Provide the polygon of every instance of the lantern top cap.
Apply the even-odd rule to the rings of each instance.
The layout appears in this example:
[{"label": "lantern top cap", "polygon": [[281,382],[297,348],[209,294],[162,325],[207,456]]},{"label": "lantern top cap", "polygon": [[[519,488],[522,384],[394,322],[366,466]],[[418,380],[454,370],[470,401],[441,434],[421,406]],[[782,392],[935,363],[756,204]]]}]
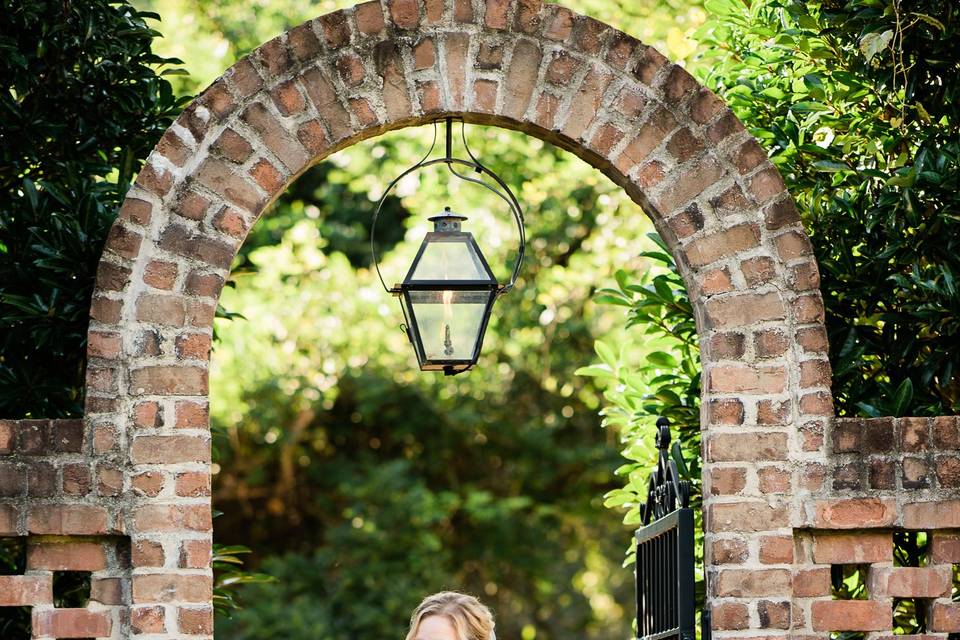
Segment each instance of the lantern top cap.
[{"label": "lantern top cap", "polygon": [[438,215],[430,217],[429,220],[434,223],[434,232],[455,232],[460,231],[462,221],[468,220],[467,217],[459,214],[453,213],[448,205],[444,208],[444,212]]}]

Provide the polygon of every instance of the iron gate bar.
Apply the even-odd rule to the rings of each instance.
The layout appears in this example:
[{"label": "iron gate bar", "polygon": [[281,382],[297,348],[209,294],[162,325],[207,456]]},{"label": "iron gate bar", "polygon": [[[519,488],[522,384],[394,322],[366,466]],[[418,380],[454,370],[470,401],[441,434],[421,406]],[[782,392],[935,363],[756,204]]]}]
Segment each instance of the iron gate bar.
[{"label": "iron gate bar", "polygon": [[[680,479],[676,462],[669,456],[670,442],[669,422],[664,417],[657,420],[656,444],[659,450],[657,465],[650,476],[646,503],[641,508],[642,525],[636,533],[637,637],[642,640],[695,640],[696,598],[695,588],[694,515],[689,505],[691,482]],[[709,629],[704,629],[704,637],[709,640]]]}]

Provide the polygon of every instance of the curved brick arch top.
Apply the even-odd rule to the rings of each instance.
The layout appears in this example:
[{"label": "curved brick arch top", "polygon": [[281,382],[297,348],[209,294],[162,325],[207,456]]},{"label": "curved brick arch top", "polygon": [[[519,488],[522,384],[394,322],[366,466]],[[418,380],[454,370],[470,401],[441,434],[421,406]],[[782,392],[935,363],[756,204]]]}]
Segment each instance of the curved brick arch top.
[{"label": "curved brick arch top", "polygon": [[[704,372],[705,475],[709,563],[732,562],[738,570],[789,564],[788,558],[764,556],[765,541],[783,539],[802,518],[797,497],[804,489],[803,461],[821,454],[823,425],[833,414],[817,266],[791,199],[762,149],[716,96],[651,47],[606,25],[558,6],[527,0],[390,0],[369,2],[310,21],[265,44],[227,71],[182,114],[161,140],[128,195],[104,249],[91,311],[86,427],[92,453],[111,456],[125,469],[124,492],[110,508],[110,529],[133,537],[133,627],[140,611],[158,637],[181,637],[182,606],[202,617],[209,605],[209,569],[189,549],[210,542],[207,404],[207,371],[213,314],[233,256],[263,209],[311,164],[362,139],[453,114],[469,121],[517,129],[569,149],[605,173],[642,205],[670,245],[685,276],[697,314]],[[750,598],[756,594],[789,599],[789,588],[773,578],[750,589],[712,590],[721,604],[749,607],[751,624],[762,618]],[[715,563],[713,583],[726,585],[737,572]]]}]

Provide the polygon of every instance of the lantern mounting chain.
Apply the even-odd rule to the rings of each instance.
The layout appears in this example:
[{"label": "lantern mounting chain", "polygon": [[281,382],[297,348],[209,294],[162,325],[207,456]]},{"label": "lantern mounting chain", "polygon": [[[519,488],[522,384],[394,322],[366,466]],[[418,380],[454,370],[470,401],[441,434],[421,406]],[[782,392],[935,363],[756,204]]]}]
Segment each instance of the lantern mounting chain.
[{"label": "lantern mounting chain", "polygon": [[[416,163],[404,171],[390,182],[380,198],[372,219],[370,235],[370,245],[374,266],[381,284],[386,292],[396,295],[399,291],[397,287],[388,287],[381,272],[376,245],[376,227],[386,198],[403,178],[422,169],[438,164],[446,164],[451,174],[461,180],[479,185],[503,200],[509,207],[514,218],[519,238],[517,258],[508,281],[498,285],[497,296],[503,295],[513,288],[519,275],[525,252],[525,237],[524,218],[518,199],[503,179],[480,162],[469,147],[465,130],[465,121],[461,118],[445,117],[445,157],[429,159],[436,145],[437,139],[437,120],[433,121],[434,133],[430,146],[424,156]],[[453,157],[453,121],[458,119],[461,124],[461,136],[466,153],[470,160]],[[484,180],[465,175],[458,171],[454,166],[462,166],[491,179],[494,184]]]}]

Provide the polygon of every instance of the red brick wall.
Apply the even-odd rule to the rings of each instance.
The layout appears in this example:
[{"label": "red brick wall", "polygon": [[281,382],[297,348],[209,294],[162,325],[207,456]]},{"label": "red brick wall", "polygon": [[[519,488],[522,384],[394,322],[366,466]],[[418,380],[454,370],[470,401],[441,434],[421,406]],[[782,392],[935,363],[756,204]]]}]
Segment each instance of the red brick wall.
[{"label": "red brick wall", "polygon": [[[828,422],[833,412],[817,266],[792,201],[763,150],[718,98],[654,49],[591,18],[533,0],[390,0],[366,3],[307,22],[270,41],[236,64],[191,104],[161,139],[122,207],[104,250],[91,309],[86,411],[81,451],[54,463],[56,497],[32,497],[24,479],[34,461],[20,452],[10,470],[18,488],[0,499],[10,534],[30,534],[34,509],[49,508],[62,534],[84,534],[91,526],[130,537],[130,613],[111,628],[114,638],[143,633],[154,639],[211,636],[209,550],[210,522],[207,378],[212,317],[233,256],[264,208],[312,163],[370,136],[452,115],[476,123],[517,129],[567,149],[602,171],[644,208],[671,247],[685,278],[697,316],[703,355],[707,555],[718,635],[787,635],[792,624],[793,577],[803,564],[791,547],[797,529],[806,526],[806,502],[815,489],[808,468],[828,468]],[[101,494],[110,466],[123,474],[119,496]],[[98,517],[58,517],[80,507],[98,510]],[[91,465],[88,490],[81,471],[67,466],[85,460]],[[29,424],[4,423],[29,442]]]}]

